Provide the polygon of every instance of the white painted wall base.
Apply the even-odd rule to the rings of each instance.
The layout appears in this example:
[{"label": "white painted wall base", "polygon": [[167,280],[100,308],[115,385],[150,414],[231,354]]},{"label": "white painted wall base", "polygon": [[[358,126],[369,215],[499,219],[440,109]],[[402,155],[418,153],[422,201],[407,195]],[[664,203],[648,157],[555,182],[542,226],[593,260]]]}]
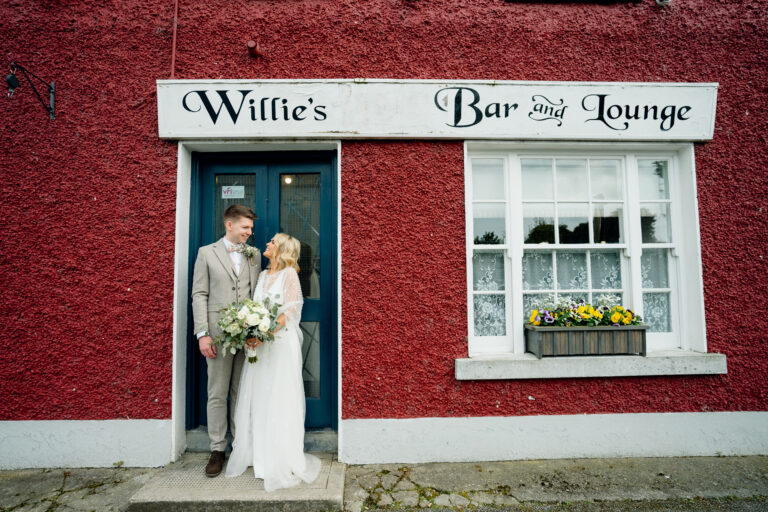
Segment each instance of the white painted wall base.
[{"label": "white painted wall base", "polygon": [[768,454],[768,412],[723,412],[719,413],[669,413],[453,418],[379,419],[343,420],[340,425],[340,443],[339,460],[348,464],[486,461],[533,459],[699,456]]},{"label": "white painted wall base", "polygon": [[0,421],[0,469],[71,467],[110,467],[121,461],[124,466],[145,467],[163,466],[173,459],[172,420],[87,420],[81,421],[54,420],[50,421]]}]

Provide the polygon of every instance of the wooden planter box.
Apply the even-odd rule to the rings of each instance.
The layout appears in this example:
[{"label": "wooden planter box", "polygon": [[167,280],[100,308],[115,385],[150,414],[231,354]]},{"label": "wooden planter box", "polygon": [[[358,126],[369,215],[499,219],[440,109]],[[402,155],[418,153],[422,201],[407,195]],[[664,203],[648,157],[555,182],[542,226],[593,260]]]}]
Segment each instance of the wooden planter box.
[{"label": "wooden planter box", "polygon": [[572,327],[546,327],[525,325],[526,352],[532,353],[538,358],[547,357],[597,355],[646,355],[646,325],[618,326]]}]

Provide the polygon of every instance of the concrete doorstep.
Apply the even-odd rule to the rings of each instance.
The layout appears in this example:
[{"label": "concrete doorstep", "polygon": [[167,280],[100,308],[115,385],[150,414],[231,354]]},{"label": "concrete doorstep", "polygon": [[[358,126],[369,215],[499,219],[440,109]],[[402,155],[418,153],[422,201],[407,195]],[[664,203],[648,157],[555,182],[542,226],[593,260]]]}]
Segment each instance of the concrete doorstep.
[{"label": "concrete doorstep", "polygon": [[294,487],[268,492],[264,491],[263,480],[254,478],[250,467],[242,476],[227,479],[223,473],[214,479],[204,476],[204,470],[209,454],[188,452],[178,461],[160,470],[130,499],[129,512],[220,511],[241,511],[322,512],[342,509],[345,473],[345,465],[336,461],[332,453],[314,453],[323,461],[319,477],[311,484],[302,483]]}]

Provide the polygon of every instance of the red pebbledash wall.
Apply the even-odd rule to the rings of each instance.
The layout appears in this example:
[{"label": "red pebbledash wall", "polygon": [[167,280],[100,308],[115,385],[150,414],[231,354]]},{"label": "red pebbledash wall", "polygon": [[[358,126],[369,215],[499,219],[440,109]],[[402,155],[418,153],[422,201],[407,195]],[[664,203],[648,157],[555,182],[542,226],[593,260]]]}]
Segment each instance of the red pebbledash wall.
[{"label": "red pebbledash wall", "polygon": [[[363,78],[690,82],[720,82],[714,140],[695,146],[709,351],[727,354],[729,374],[720,376],[461,382],[454,379],[454,358],[467,356],[463,143],[459,141],[343,141],[341,162],[342,418],[367,418],[652,412],[766,410],[768,402],[767,196],[768,0],[674,0],[669,8],[659,8],[654,1],[316,0],[233,2],[222,0],[180,0],[175,78]],[[50,121],[25,82],[12,99],[0,98],[0,167],[2,246],[0,261],[3,327],[0,420],[170,418],[171,412],[172,310],[177,150],[174,142],[157,139],[156,79],[170,78],[173,0],[116,2],[4,2],[0,8],[1,53],[57,85],[56,120]],[[257,36],[265,59],[248,58],[244,42]]]}]

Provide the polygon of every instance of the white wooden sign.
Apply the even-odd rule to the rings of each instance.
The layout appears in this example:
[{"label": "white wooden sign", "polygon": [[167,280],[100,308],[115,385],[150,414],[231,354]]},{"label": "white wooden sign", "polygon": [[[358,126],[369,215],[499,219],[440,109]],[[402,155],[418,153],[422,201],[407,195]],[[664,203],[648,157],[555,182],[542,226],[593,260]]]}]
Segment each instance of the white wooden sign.
[{"label": "white wooden sign", "polygon": [[229,138],[393,138],[599,140],[707,140],[713,137],[717,89],[715,83],[605,83],[559,82],[395,80],[157,80],[159,137],[170,139]]}]

